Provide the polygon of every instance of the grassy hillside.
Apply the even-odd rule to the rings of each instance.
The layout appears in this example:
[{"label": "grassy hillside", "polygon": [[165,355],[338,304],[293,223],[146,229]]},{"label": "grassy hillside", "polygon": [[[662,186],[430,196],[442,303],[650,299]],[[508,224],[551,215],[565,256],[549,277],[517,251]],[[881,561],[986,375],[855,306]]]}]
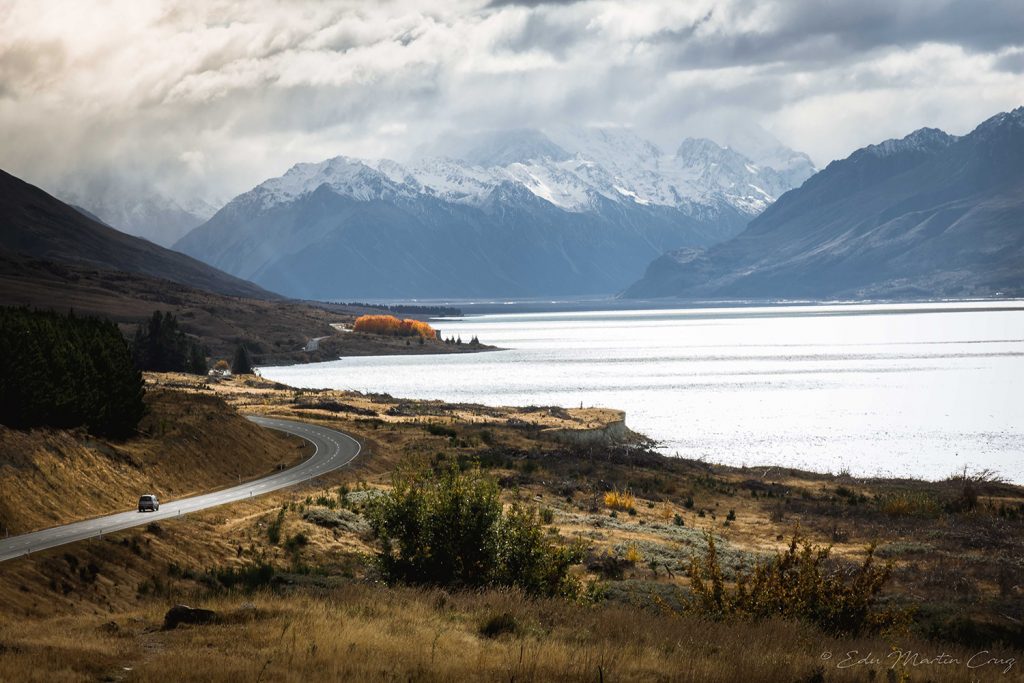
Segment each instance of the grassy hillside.
[{"label": "grassy hillside", "polygon": [[145,396],[148,413],[139,425],[139,436],[123,441],[110,441],[88,435],[84,430],[38,429],[23,431],[0,426],[0,524],[0,529],[16,534],[84,518],[132,508],[141,493],[154,492],[163,499],[178,498],[265,475],[278,466],[296,464],[305,452],[305,442],[257,426],[241,417],[218,397],[202,393],[183,394],[169,389],[150,387]]},{"label": "grassy hillside", "polygon": [[[857,479],[773,468],[730,468],[664,457],[648,451],[640,438],[620,444],[598,438],[566,442],[566,432],[600,435],[623,417],[616,411],[539,408],[503,409],[340,392],[295,390],[247,377],[206,385],[183,376],[149,376],[150,380],[186,403],[213,393],[235,408],[309,420],[351,432],[364,442],[363,454],[351,466],[307,485],[231,506],[6,562],[0,572],[1,613],[17,616],[19,625],[0,627],[0,681],[30,667],[48,680],[90,678],[204,680],[673,680],[714,681],[1013,680],[1024,658],[1024,566],[1024,490],[980,476],[937,482]],[[451,465],[477,466],[499,483],[503,502],[536,507],[552,540],[589,544],[585,561],[571,569],[586,589],[578,601],[535,599],[502,589],[473,590],[386,586],[373,559],[379,547],[368,527],[369,501],[389,489],[395,468]],[[892,578],[882,589],[881,606],[912,610],[906,626],[883,634],[838,636],[802,621],[714,618],[690,606],[690,560],[706,556],[708,532],[715,538],[726,588],[751,565],[784,549],[796,526],[818,546],[832,546],[828,568],[851,571],[874,541],[879,564],[892,563]],[[218,623],[158,630],[167,607],[181,602],[214,609]],[[895,650],[962,659],[959,665],[894,660]],[[964,661],[983,649],[992,657],[1017,661],[967,670]],[[839,667],[847,652],[876,655],[876,661]]]}]

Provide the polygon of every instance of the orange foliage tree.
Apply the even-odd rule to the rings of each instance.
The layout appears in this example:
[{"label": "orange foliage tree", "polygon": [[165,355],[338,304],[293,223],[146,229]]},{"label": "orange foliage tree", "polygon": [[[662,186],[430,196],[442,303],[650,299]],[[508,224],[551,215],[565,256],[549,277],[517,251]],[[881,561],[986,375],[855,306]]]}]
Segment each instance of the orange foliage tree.
[{"label": "orange foliage tree", "polygon": [[404,336],[418,336],[430,339],[436,339],[436,331],[427,323],[411,319],[402,320],[390,315],[362,315],[354,322],[354,330],[358,332],[364,332],[383,335]]}]

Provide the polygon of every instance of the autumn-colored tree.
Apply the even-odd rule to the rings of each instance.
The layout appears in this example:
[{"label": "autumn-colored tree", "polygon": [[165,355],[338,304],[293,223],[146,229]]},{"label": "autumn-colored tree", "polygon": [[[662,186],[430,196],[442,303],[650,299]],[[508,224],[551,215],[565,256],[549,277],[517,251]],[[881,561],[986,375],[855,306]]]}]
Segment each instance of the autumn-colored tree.
[{"label": "autumn-colored tree", "polygon": [[386,315],[365,315],[358,318],[354,324],[354,331],[383,335],[402,336],[418,336],[422,338],[436,339],[436,331],[427,323],[411,319],[401,320],[394,316]]}]

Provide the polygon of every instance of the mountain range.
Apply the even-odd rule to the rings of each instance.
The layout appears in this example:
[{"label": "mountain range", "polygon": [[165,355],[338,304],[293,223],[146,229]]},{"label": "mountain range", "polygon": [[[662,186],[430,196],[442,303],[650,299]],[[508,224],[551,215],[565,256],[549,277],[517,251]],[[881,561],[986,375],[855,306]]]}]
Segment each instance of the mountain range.
[{"label": "mountain range", "polygon": [[847,158],[833,162],[795,189],[784,194],[736,236],[707,248],[685,248],[671,251],[651,263],[644,277],[626,290],[626,298],[680,297],[685,298],[846,298],[964,297],[1024,294],[1024,106],[989,118],[967,135],[957,137],[933,128],[922,128],[899,140],[889,140],[857,150]]},{"label": "mountain range", "polygon": [[322,299],[361,297],[406,298],[611,294],[627,286],[651,259],[672,248],[706,246],[732,237],[781,194],[814,172],[809,158],[791,150],[779,155],[781,170],[759,165],[745,155],[705,139],[687,139],[670,155],[626,129],[565,128],[546,132],[528,129],[495,132],[471,137],[453,156],[426,156],[409,163],[336,157],[319,163],[303,163],[237,197],[174,245],[177,249],[228,272],[289,296]]},{"label": "mountain range", "polygon": [[200,198],[176,199],[138,180],[127,181],[108,172],[97,172],[86,179],[76,178],[76,182],[63,182],[54,192],[60,199],[80,209],[89,216],[122,232],[141,237],[168,248],[193,229],[208,220],[217,210],[216,206]]}]

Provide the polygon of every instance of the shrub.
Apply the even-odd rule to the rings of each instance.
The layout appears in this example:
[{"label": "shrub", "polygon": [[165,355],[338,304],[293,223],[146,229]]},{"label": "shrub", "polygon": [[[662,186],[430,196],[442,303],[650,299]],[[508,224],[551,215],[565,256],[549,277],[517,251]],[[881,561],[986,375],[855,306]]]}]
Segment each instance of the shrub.
[{"label": "shrub", "polygon": [[880,499],[880,508],[883,513],[892,516],[908,516],[931,517],[938,516],[942,508],[939,502],[935,496],[924,492],[899,492],[883,495]]},{"label": "shrub", "polygon": [[451,439],[457,437],[457,431],[455,430],[436,423],[429,423],[426,428],[428,433],[437,436],[443,436]]},{"label": "shrub", "polygon": [[454,466],[442,472],[400,473],[394,477],[392,491],[375,499],[369,507],[370,524],[382,544],[378,559],[384,576],[392,581],[453,586],[479,586],[494,585],[517,586],[532,594],[555,595],[575,595],[579,585],[569,574],[569,566],[581,561],[581,548],[557,546],[546,535],[533,509],[515,505],[507,512],[503,511],[496,482],[476,469],[462,473]]},{"label": "shrub", "polygon": [[214,570],[203,577],[203,581],[212,588],[223,588],[230,589],[237,586],[249,591],[269,585],[273,580],[275,572],[272,566],[264,562],[260,562],[247,565],[237,569],[233,567]]},{"label": "shrub", "polygon": [[778,554],[773,560],[756,562],[750,571],[737,571],[733,588],[726,587],[713,536],[705,533],[707,548],[703,562],[692,558],[690,569],[692,597],[690,607],[714,617],[738,617],[762,619],[780,616],[810,621],[828,633],[852,635],[868,632],[878,632],[904,624],[908,615],[892,608],[880,609],[876,600],[892,573],[891,563],[879,568],[875,563],[874,544],[867,549],[867,557],[857,569],[848,572],[829,564],[830,547],[815,547],[796,530],[786,552]]},{"label": "shrub", "polygon": [[304,532],[299,532],[288,538],[285,544],[285,548],[290,552],[295,552],[309,544],[309,540],[307,536]]},{"label": "shrub", "polygon": [[282,527],[285,515],[285,508],[282,507],[277,516],[268,526],[268,539],[271,544],[277,545],[280,541],[281,527]]},{"label": "shrub", "polygon": [[306,510],[302,515],[303,519],[313,524],[330,529],[337,529],[357,534],[363,534],[369,531],[369,526],[363,517],[357,513],[346,509],[333,510],[329,508],[312,507]]},{"label": "shrub", "polygon": [[631,544],[627,549],[625,555],[625,560],[634,565],[642,561],[643,557],[639,550],[635,544]]},{"label": "shrub", "polygon": [[479,631],[482,636],[489,638],[494,638],[504,634],[513,634],[518,630],[518,626],[514,616],[507,612],[503,612],[492,616],[488,619],[480,626]]},{"label": "shrub", "polygon": [[541,521],[545,524],[552,524],[554,517],[553,511],[549,508],[543,508],[540,513]]},{"label": "shrub", "polygon": [[635,498],[631,492],[614,490],[604,493],[604,502],[605,506],[613,510],[627,511],[631,509],[635,509]]}]

